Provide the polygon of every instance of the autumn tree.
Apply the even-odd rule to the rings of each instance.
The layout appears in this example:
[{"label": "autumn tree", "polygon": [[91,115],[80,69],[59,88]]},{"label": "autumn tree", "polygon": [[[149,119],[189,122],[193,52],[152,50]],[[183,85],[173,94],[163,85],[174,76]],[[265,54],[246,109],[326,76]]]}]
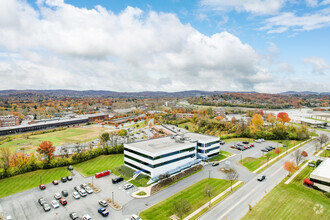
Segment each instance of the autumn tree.
[{"label": "autumn tree", "polygon": [[181,198],[180,200],[175,200],[173,203],[173,212],[182,220],[184,215],[188,213],[190,211],[191,207],[190,203],[185,199]]},{"label": "autumn tree", "polygon": [[301,154],[302,156],[306,158],[307,156],[308,158],[308,153],[306,151],[302,151]]},{"label": "autumn tree", "polygon": [[54,158],[54,154],[55,148],[52,143],[53,142],[47,141],[43,141],[43,143],[42,141],[40,145],[39,143],[39,147],[36,151],[40,154],[42,154],[46,155],[48,164],[53,156]]},{"label": "autumn tree", "polygon": [[264,122],[262,116],[259,114],[255,114],[251,120],[252,122],[252,126],[255,130],[259,130],[262,126]]},{"label": "autumn tree", "polygon": [[121,129],[118,133],[119,136],[126,136],[127,134],[127,130],[123,129]]},{"label": "autumn tree", "polygon": [[281,152],[280,148],[278,147],[276,147],[274,151],[274,153],[278,155],[278,157]]},{"label": "autumn tree", "polygon": [[277,116],[277,120],[280,122],[281,122],[285,123],[290,121],[291,120],[286,112],[279,112]]},{"label": "autumn tree", "polygon": [[102,133],[100,139],[102,143],[106,143],[110,140],[110,136],[108,132],[104,132],[106,133]]},{"label": "autumn tree", "polygon": [[274,114],[271,113],[267,115],[267,121],[272,124],[272,128],[276,120],[276,118]]},{"label": "autumn tree", "polygon": [[284,168],[284,169],[288,171],[289,172],[289,176],[291,176],[291,173],[295,170],[297,170],[297,167],[293,161],[287,161],[286,163],[285,161]]},{"label": "autumn tree", "polygon": [[11,154],[9,148],[0,148],[0,165],[3,169],[5,174],[7,174],[7,172],[10,166],[10,160]]}]

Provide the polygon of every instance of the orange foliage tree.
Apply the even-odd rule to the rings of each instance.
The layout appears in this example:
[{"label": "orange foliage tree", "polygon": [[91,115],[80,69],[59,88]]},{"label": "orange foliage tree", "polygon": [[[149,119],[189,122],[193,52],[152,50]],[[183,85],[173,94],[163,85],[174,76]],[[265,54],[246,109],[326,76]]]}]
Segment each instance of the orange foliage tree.
[{"label": "orange foliage tree", "polygon": [[281,152],[280,148],[278,147],[277,147],[274,152],[276,155],[277,153],[278,157]]},{"label": "orange foliage tree", "polygon": [[281,122],[284,122],[285,123],[290,121],[291,120],[286,112],[279,112],[277,116],[277,120]]},{"label": "orange foliage tree", "polygon": [[54,154],[55,148],[52,143],[53,142],[48,141],[44,141],[40,144],[39,145],[39,149],[38,147],[37,152],[41,154],[45,154],[47,157],[47,162],[49,163],[52,157],[54,157]]},{"label": "orange foliage tree", "polygon": [[287,161],[286,163],[285,161],[284,168],[284,169],[288,171],[289,173],[289,177],[293,171],[298,169],[297,168],[297,167],[293,161]]},{"label": "orange foliage tree", "polygon": [[301,154],[303,157],[307,157],[308,155],[309,154],[305,151],[302,151]]}]

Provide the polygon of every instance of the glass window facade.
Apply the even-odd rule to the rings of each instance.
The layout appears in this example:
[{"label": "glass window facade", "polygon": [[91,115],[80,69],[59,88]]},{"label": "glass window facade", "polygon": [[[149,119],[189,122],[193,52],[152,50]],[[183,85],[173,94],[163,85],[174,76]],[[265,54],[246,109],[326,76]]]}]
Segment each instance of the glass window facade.
[{"label": "glass window facade", "polygon": [[152,157],[136,151],[126,148],[123,149],[127,151],[143,157],[147,158],[151,160],[155,160],[159,159],[164,158],[175,155],[185,152],[191,152],[195,151],[195,147],[189,147],[191,148],[184,149],[177,151],[176,151],[166,154],[155,157]]}]

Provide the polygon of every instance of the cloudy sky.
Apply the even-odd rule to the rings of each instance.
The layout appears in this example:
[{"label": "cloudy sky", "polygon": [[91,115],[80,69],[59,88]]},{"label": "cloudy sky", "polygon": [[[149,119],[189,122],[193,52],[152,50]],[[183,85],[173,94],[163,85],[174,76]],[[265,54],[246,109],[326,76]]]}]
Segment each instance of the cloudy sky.
[{"label": "cloudy sky", "polygon": [[209,90],[251,91],[275,93],[291,90],[329,92],[330,78],[330,0],[158,0],[0,0],[0,89],[59,89],[133,91],[178,91],[194,89]]}]

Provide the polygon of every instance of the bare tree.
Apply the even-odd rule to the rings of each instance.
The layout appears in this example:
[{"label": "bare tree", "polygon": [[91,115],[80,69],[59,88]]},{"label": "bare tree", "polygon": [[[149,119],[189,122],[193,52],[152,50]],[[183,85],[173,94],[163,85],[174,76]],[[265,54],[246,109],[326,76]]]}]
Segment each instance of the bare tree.
[{"label": "bare tree", "polygon": [[299,148],[298,150],[294,151],[292,156],[293,156],[294,159],[298,168],[299,168],[299,163],[301,162],[303,158],[302,152]]},{"label": "bare tree", "polygon": [[11,154],[9,148],[0,148],[0,164],[3,169],[5,174],[7,174],[7,172],[10,166],[10,158]]},{"label": "bare tree", "polygon": [[267,162],[267,167],[268,165],[269,159],[270,159],[272,154],[269,152],[265,154],[265,155]]},{"label": "bare tree", "polygon": [[208,196],[209,200],[209,207],[211,207],[211,197],[214,191],[213,190],[212,186],[206,185],[205,186],[205,190],[204,191],[207,196]]},{"label": "bare tree", "polygon": [[174,201],[173,206],[173,212],[182,220],[184,215],[190,211],[191,207],[190,203],[186,200],[185,199],[181,199],[178,201]]},{"label": "bare tree", "polygon": [[315,152],[319,151],[317,150],[321,148],[321,145],[318,141],[315,145]]},{"label": "bare tree", "polygon": [[239,175],[236,169],[233,168],[229,171],[231,172],[226,172],[226,175],[229,180],[230,180],[231,184],[231,192],[232,190],[232,185],[234,181],[238,179]]},{"label": "bare tree", "polygon": [[323,145],[323,144],[327,143],[329,141],[329,137],[325,134],[322,134],[317,137],[317,141],[321,144],[321,149]]}]

